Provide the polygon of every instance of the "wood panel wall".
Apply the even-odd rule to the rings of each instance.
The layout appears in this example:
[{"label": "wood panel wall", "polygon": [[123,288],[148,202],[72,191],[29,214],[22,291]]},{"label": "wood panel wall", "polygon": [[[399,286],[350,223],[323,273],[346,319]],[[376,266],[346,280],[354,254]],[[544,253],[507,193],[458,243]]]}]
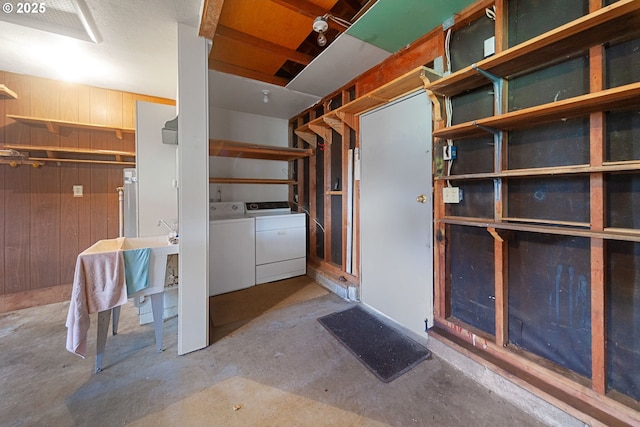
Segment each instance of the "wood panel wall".
[{"label": "wood panel wall", "polygon": [[[13,167],[0,163],[0,312],[18,308],[63,300],[70,294],[77,254],[98,240],[117,237],[119,232],[118,196],[116,188],[122,185],[122,169],[127,166],[79,163],[48,163],[40,168],[24,165]],[[119,127],[135,128],[135,101],[139,100],[176,105],[173,100],[40,78],[0,71],[0,82],[18,94],[18,99],[0,99],[0,143],[135,151],[135,135],[126,133],[120,141],[112,132],[62,129],[58,134],[50,133],[46,128],[18,123],[5,116],[11,114]],[[73,197],[73,185],[83,185],[84,197]]]}]

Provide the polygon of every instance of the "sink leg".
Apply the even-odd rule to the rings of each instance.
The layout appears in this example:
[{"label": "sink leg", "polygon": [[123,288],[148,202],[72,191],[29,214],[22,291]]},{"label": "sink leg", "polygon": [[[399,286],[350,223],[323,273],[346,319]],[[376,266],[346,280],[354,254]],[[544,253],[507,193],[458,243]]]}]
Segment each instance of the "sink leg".
[{"label": "sink leg", "polygon": [[119,320],[120,310],[121,306],[117,306],[112,309],[113,310],[112,329],[112,335],[117,335]]},{"label": "sink leg", "polygon": [[102,371],[103,358],[107,335],[110,320],[111,316],[111,309],[100,312],[98,313],[97,347],[95,370],[95,373],[98,373]]},{"label": "sink leg", "polygon": [[164,294],[165,293],[161,292],[156,294],[152,294],[151,296],[152,311],[154,323],[155,336],[157,348],[157,351],[160,352],[163,350],[163,322],[164,300]]}]

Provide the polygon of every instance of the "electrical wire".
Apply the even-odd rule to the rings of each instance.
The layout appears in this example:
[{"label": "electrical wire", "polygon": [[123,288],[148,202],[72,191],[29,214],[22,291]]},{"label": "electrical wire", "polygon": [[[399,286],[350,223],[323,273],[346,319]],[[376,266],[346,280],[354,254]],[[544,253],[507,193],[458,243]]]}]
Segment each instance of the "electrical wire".
[{"label": "electrical wire", "polygon": [[301,210],[309,216],[310,220],[311,220],[319,227],[320,227],[324,234],[325,230],[322,224],[317,221],[316,219],[311,217],[310,212],[296,202],[293,202],[294,206],[295,205]]},{"label": "electrical wire", "polygon": [[[445,39],[445,57],[448,71],[451,72],[451,63],[450,44],[452,31],[449,27]],[[452,119],[453,111],[451,99],[449,96],[445,96],[445,103],[446,126],[450,127],[452,123]],[[450,177],[453,163],[453,160],[448,160],[446,175]],[[447,139],[447,146],[453,146],[453,142],[451,139]],[[451,188],[451,184],[449,180],[447,180],[447,186]]]}]

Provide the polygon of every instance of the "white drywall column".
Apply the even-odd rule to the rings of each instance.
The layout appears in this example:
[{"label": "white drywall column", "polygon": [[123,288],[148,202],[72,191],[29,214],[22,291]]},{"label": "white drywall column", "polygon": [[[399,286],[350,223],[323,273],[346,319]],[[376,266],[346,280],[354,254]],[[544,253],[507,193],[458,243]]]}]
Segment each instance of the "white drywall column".
[{"label": "white drywall column", "polygon": [[179,291],[178,326],[178,354],[183,354],[203,348],[208,345],[208,234],[209,219],[208,192],[208,93],[207,50],[206,39],[199,37],[196,28],[183,24],[178,24],[178,87],[177,106],[178,110],[179,178],[179,218],[180,222]]}]

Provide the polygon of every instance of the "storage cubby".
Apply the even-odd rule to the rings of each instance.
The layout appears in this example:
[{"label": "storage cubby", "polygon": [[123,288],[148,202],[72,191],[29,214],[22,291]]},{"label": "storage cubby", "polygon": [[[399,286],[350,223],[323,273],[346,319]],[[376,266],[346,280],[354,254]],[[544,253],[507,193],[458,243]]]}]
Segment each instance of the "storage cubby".
[{"label": "storage cubby", "polygon": [[508,181],[508,214],[505,215],[505,219],[527,222],[539,222],[551,224],[562,223],[566,225],[588,227],[590,220],[589,176],[569,176],[562,177],[513,178]]},{"label": "storage cubby", "polygon": [[448,227],[447,233],[449,245],[448,256],[450,268],[451,306],[451,313],[452,317],[488,334],[495,335],[495,289],[493,285],[494,281],[494,244],[493,237],[483,228],[458,226],[453,225]]},{"label": "storage cubby", "polygon": [[523,169],[553,167],[573,165],[588,165],[590,157],[589,128],[589,118],[582,117],[574,119],[564,120],[529,129],[509,131],[507,169]]},{"label": "storage cubby", "polygon": [[640,371],[640,319],[640,254],[640,243],[615,241],[607,243],[606,260],[606,276],[607,350],[607,389],[620,392],[635,399],[640,401],[640,376],[634,374]]},{"label": "storage cubby", "polygon": [[464,198],[458,204],[446,204],[447,215],[454,217],[465,217],[494,219],[494,185],[493,181],[487,180],[470,180],[466,181],[457,181],[456,184],[461,190]]},{"label": "storage cubby", "polygon": [[509,339],[510,343],[588,378],[591,378],[591,292],[590,241],[584,238],[516,232],[509,242],[509,271],[508,275],[509,291],[508,303],[509,317]]}]

